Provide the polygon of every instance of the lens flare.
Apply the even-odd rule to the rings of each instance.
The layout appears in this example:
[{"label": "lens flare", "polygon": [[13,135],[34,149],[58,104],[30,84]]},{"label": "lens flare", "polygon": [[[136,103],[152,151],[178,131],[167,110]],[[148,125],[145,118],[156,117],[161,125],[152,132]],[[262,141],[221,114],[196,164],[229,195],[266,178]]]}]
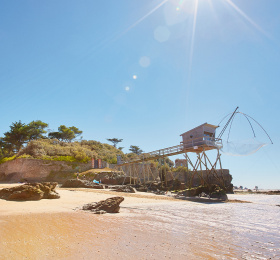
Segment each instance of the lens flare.
[{"label": "lens flare", "polygon": [[146,56],[144,56],[140,58],[139,63],[141,67],[145,68],[150,66],[150,58]]}]

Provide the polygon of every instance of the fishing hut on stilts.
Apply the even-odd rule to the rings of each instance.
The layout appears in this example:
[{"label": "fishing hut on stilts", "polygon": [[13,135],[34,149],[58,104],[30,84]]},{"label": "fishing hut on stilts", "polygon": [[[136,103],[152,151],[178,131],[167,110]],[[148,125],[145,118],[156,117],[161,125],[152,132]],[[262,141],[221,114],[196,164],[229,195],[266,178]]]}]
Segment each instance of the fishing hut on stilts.
[{"label": "fishing hut on stilts", "polygon": [[[223,173],[220,150],[222,147],[222,139],[216,137],[216,130],[218,126],[206,123],[182,134],[182,141],[179,145],[162,149],[147,153],[140,154],[138,159],[123,162],[120,156],[118,156],[118,163],[116,167],[118,171],[123,171],[129,179],[130,184],[144,184],[151,181],[160,180],[163,186],[167,186],[168,178],[176,179],[176,173],[167,173],[166,161],[166,157],[175,155],[184,154],[187,162],[188,171],[185,180],[187,186],[192,187],[194,179],[198,177],[200,181],[200,185],[206,185],[214,179],[216,183],[219,183],[223,188],[224,186]],[[207,152],[211,150],[216,150],[217,152],[215,161],[211,161],[207,153]],[[154,167],[152,161],[158,160],[161,167]],[[192,161],[190,154],[194,153],[196,155],[196,159]]]}]

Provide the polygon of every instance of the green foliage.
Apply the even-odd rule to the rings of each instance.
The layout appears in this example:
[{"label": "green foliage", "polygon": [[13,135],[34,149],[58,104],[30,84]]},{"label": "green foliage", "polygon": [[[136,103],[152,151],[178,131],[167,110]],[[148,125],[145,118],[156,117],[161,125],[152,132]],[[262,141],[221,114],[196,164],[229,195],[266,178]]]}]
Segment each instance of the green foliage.
[{"label": "green foliage", "polygon": [[117,164],[117,158],[114,158],[107,160],[108,163],[113,164]]},{"label": "green foliage", "polygon": [[155,160],[158,161],[160,165],[163,165],[164,163],[167,164],[171,169],[174,165],[174,162],[168,157],[164,157],[166,158],[160,158]]},{"label": "green foliage", "polygon": [[136,154],[139,155],[144,152],[143,151],[143,150],[140,149],[139,146],[137,146],[131,145],[129,149],[131,152]]},{"label": "green foliage", "polygon": [[67,127],[64,125],[60,125],[58,128],[58,132],[51,132],[48,134],[49,138],[53,139],[57,139],[63,141],[70,142],[74,139],[78,137],[78,136],[82,134],[82,130],[81,132],[77,127],[71,126],[73,127]]},{"label": "green foliage", "polygon": [[25,142],[26,143],[29,139],[29,131],[28,126],[20,121],[18,122],[12,123],[12,125],[10,127],[10,131],[4,133],[5,138],[4,136],[3,141],[6,143],[4,144],[10,145],[10,151],[13,151],[18,152]]},{"label": "green foliage", "polygon": [[179,167],[173,168],[172,171],[175,172],[188,172],[189,171],[188,167],[180,166]]},{"label": "green foliage", "polygon": [[15,158],[19,158],[30,159],[34,159],[33,158],[32,156],[27,154],[24,154]]},{"label": "green foliage", "polygon": [[159,172],[160,174],[166,172],[170,171],[170,167],[166,164],[167,165],[160,165],[158,166]]},{"label": "green foliage", "polygon": [[116,146],[118,143],[123,141],[123,139],[113,138],[111,139],[106,139],[111,142],[112,142],[114,147],[116,148]]},{"label": "green foliage", "polygon": [[5,163],[3,162],[11,161],[17,158],[15,157],[17,156],[13,156],[11,157],[7,157],[0,159],[0,164]]},{"label": "green foliage", "polygon": [[49,125],[39,120],[36,121],[33,121],[28,124],[27,125],[21,122],[21,121],[13,123],[10,127],[10,131],[4,133],[4,138],[1,138],[0,145],[0,149],[1,151],[0,156],[11,155],[12,153],[16,153],[22,148],[24,144],[31,140],[34,140],[45,137],[42,135],[46,133],[44,129]]},{"label": "green foliage", "polygon": [[35,140],[39,139],[44,138],[44,134],[48,133],[44,129],[48,127],[48,124],[41,121],[42,120],[36,120],[38,121],[33,121],[31,122],[27,125],[28,129],[28,134],[29,138],[27,139],[31,140]]},{"label": "green foliage", "polygon": [[34,140],[29,142],[27,146],[22,149],[18,154],[19,157],[24,156],[30,156],[32,158],[51,160],[65,161],[70,162],[82,162],[86,163],[92,158],[99,158],[110,163],[116,163],[117,154],[124,154],[116,148],[108,144],[103,144],[99,142],[95,141],[86,141],[67,143],[69,142],[63,142],[56,139],[41,139],[39,140]]},{"label": "green foliage", "polygon": [[140,156],[134,153],[129,153],[125,154],[125,155],[123,159],[126,160],[135,160],[140,158]]}]

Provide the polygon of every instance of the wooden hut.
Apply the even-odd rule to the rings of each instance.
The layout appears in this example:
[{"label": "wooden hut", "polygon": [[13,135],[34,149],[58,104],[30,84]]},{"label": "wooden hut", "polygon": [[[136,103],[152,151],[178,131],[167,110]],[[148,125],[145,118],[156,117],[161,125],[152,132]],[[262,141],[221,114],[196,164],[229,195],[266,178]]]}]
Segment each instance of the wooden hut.
[{"label": "wooden hut", "polygon": [[184,145],[184,149],[192,148],[194,149],[198,149],[202,147],[206,148],[208,150],[212,149],[217,148],[222,145],[220,139],[215,138],[215,134],[217,126],[206,123],[203,124],[197,127],[182,134],[181,134],[183,141],[180,143]]}]

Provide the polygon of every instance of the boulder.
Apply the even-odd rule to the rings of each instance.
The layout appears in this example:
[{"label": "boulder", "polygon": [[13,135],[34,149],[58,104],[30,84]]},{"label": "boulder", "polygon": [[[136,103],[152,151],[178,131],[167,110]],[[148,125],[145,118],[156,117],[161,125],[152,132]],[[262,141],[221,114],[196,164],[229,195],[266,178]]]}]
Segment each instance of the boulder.
[{"label": "boulder", "polygon": [[[125,185],[130,184],[130,177],[126,176],[115,176],[114,175],[110,176],[98,177],[98,179],[100,179],[103,184],[112,185]],[[131,177],[131,183],[137,182],[139,180],[135,177]]]},{"label": "boulder", "polygon": [[226,194],[217,192],[218,193],[214,193],[210,194],[210,198],[213,198],[218,199],[223,201],[227,201],[228,199],[227,195]]},{"label": "boulder", "polygon": [[111,197],[113,198],[108,198],[108,199],[93,203],[91,203],[87,204],[82,207],[82,210],[88,210],[96,214],[113,213],[118,213],[120,209],[120,203],[125,199],[122,197]]},{"label": "boulder", "polygon": [[227,196],[225,191],[218,185],[211,185],[207,186],[203,186],[195,187],[188,189],[185,190],[178,193],[178,196],[194,197],[198,196],[203,197],[213,198],[221,200],[227,200]]},{"label": "boulder", "polygon": [[43,183],[29,183],[22,185],[10,188],[7,188],[0,190],[0,198],[3,199],[7,200],[24,201],[34,200],[47,199],[55,199],[60,198],[60,196],[55,190],[56,185],[57,187],[57,183],[53,182],[47,182]]},{"label": "boulder", "polygon": [[141,186],[135,189],[138,191],[141,192],[147,192],[148,190],[149,189],[145,186]]},{"label": "boulder", "polygon": [[135,193],[136,192],[134,188],[130,186],[126,185],[128,186],[119,186],[114,189],[112,189],[112,191],[123,192],[131,193]]},{"label": "boulder", "polygon": [[85,180],[75,179],[70,179],[63,183],[64,184],[60,187],[67,188],[89,188],[98,189],[102,189],[104,188],[103,185],[102,185]]}]

